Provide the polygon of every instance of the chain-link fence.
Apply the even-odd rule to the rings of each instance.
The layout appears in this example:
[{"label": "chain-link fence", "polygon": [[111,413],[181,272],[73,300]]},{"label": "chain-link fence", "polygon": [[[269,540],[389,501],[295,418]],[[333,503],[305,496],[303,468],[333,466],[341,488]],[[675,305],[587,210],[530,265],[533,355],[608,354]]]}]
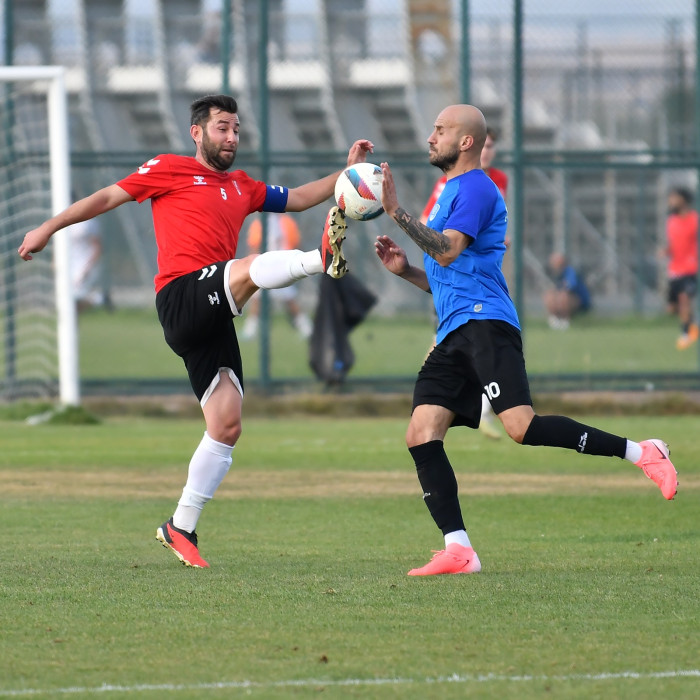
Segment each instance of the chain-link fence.
[{"label": "chain-link fence", "polygon": [[[508,253],[504,262],[509,280],[521,279],[528,338],[533,345],[569,342],[547,328],[544,295],[551,286],[550,254],[561,251],[584,279],[592,295],[592,310],[585,318],[573,320],[569,334],[577,339],[573,350],[588,342],[576,329],[631,325],[648,329],[655,354],[642,363],[602,362],[611,371],[694,372],[696,354],[674,350],[675,326],[649,320],[664,315],[667,270],[657,251],[664,246],[668,190],[677,184],[695,190],[697,183],[695,2],[691,0],[591,2],[585,5],[539,0],[488,3],[409,0],[375,3],[364,0],[30,0],[2,2],[2,47],[5,63],[66,65],[70,98],[74,188],[76,197],[113,182],[159,152],[191,153],[188,106],[196,96],[225,89],[238,97],[242,127],[237,165],[273,183],[292,187],[341,167],[347,147],[355,138],[368,137],[376,144],[375,160],[389,160],[397,176],[400,198],[405,208],[419,214],[439,173],[428,165],[425,140],[441,107],[467,98],[479,107],[499,135],[495,164],[514,181],[513,154],[522,148],[523,211],[515,211],[511,188],[506,196],[513,216],[522,222],[521,258]],[[152,308],[155,252],[149,206],[128,205],[103,217],[103,292],[116,307]],[[380,297],[372,317],[419,319],[415,344],[425,343],[431,323],[430,300],[380,269],[371,244],[376,234],[403,235],[385,216],[375,221],[351,226],[348,249],[353,271]],[[321,207],[297,216],[304,248],[316,247],[325,214]],[[309,375],[303,352],[299,371],[278,362],[273,325],[271,375]],[[515,68],[522,70],[523,130],[517,132],[513,101]],[[552,367],[535,362],[535,370],[591,373],[597,363],[584,360]],[[299,285],[299,304],[312,314],[316,301],[316,284]],[[515,7],[522,8],[522,59],[515,54]],[[409,255],[418,262],[421,254],[409,243]],[[675,360],[661,359],[666,343]],[[374,348],[374,353],[393,353],[395,348]]]}]

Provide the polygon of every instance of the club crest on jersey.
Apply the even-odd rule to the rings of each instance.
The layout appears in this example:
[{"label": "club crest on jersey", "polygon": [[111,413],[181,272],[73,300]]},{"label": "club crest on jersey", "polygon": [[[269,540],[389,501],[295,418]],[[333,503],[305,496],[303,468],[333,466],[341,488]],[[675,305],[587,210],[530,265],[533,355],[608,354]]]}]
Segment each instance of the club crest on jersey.
[{"label": "club crest on jersey", "polygon": [[194,178],[194,185],[206,185],[207,183],[205,179],[205,176],[199,176],[195,175]]},{"label": "club crest on jersey", "polygon": [[220,301],[219,297],[218,292],[214,292],[213,294],[208,294],[208,297],[210,305],[220,305]]}]

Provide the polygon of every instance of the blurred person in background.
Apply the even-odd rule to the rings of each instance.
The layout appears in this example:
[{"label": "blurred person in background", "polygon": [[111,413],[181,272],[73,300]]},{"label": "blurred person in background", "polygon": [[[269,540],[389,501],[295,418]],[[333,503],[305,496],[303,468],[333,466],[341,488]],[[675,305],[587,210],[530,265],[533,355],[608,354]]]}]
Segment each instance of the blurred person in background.
[{"label": "blurred person in background", "polygon": [[[267,218],[268,235],[267,242],[267,251],[296,250],[301,244],[301,235],[295,220],[288,214],[268,213]],[[312,324],[307,314],[303,312],[298,303],[298,294],[295,286],[290,286],[285,288],[269,290],[270,298],[283,304],[291,323],[303,339],[311,338]],[[242,336],[243,340],[251,340],[257,336],[259,324],[260,302],[260,294],[256,293],[250,301],[246,319],[243,327]],[[262,245],[262,220],[257,216],[251,223],[248,230],[247,242],[250,255],[261,253]]]},{"label": "blurred person in background", "polygon": [[662,253],[668,260],[667,274],[668,278],[668,312],[678,316],[680,323],[681,333],[676,342],[677,350],[685,350],[698,340],[700,334],[698,326],[694,319],[694,302],[697,292],[698,256],[698,212],[692,207],[693,195],[687,188],[675,187],[668,194],[668,215],[666,227],[667,246]]},{"label": "blurred person in background", "polygon": [[[481,167],[496,185],[504,199],[506,198],[508,182],[508,176],[502,171],[491,166],[496,155],[498,135],[495,129],[487,126],[486,138],[480,157]],[[501,439],[501,433],[496,424],[495,415],[486,394],[482,394],[482,410],[479,430],[485,437],[496,440]],[[420,218],[421,223],[426,224],[437,201],[445,186],[447,178],[443,175],[435,184]],[[507,248],[510,242],[507,236],[505,242]]]},{"label": "blurred person in background", "polygon": [[548,316],[548,323],[550,328],[560,330],[568,329],[572,318],[575,314],[591,310],[591,300],[590,293],[581,274],[577,272],[573,266],[569,264],[564,254],[560,252],[553,252],[550,256],[548,263],[548,269],[554,286],[544,292],[544,302]]},{"label": "blurred person in background", "polygon": [[70,246],[71,256],[71,273],[73,290],[78,312],[82,312],[95,306],[109,305],[103,289],[103,270],[102,259],[103,249],[100,223],[94,219],[73,224],[69,229],[71,242]]}]

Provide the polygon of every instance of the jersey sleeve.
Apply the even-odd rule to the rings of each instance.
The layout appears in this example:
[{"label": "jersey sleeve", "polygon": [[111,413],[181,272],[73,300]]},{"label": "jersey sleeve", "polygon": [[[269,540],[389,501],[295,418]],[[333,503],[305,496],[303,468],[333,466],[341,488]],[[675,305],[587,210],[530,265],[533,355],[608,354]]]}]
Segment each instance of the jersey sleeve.
[{"label": "jersey sleeve", "polygon": [[249,209],[251,213],[257,211],[262,211],[278,213],[283,213],[286,208],[289,190],[284,186],[268,185],[261,181],[256,180],[247,175],[244,171],[237,171],[231,175],[237,188],[239,183],[249,193],[250,201]]},{"label": "jersey sleeve", "polygon": [[274,185],[266,185],[266,194],[262,209],[263,211],[279,213],[285,212],[288,199],[289,190],[286,187]]},{"label": "jersey sleeve", "polygon": [[150,159],[131,174],[116,183],[120,187],[140,203],[146,200],[163,194],[171,189],[172,181],[169,159],[167,155],[162,154]]},{"label": "jersey sleeve", "polygon": [[483,204],[482,190],[479,188],[470,188],[460,187],[460,188],[452,203],[451,209],[444,224],[443,231],[449,229],[456,230],[476,240],[478,235]]}]

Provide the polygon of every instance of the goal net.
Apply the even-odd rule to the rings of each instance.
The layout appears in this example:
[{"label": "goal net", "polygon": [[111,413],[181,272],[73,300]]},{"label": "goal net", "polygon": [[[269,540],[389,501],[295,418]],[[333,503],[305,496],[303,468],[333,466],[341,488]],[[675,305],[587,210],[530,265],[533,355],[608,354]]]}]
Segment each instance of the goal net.
[{"label": "goal net", "polygon": [[64,230],[55,235],[46,250],[29,262],[22,261],[16,252],[25,234],[70,203],[70,176],[67,119],[67,104],[62,67],[45,67],[0,67],[0,322],[0,399],[7,401],[30,397],[58,397],[63,405],[77,405],[79,397],[76,315],[70,276],[69,236]]}]

